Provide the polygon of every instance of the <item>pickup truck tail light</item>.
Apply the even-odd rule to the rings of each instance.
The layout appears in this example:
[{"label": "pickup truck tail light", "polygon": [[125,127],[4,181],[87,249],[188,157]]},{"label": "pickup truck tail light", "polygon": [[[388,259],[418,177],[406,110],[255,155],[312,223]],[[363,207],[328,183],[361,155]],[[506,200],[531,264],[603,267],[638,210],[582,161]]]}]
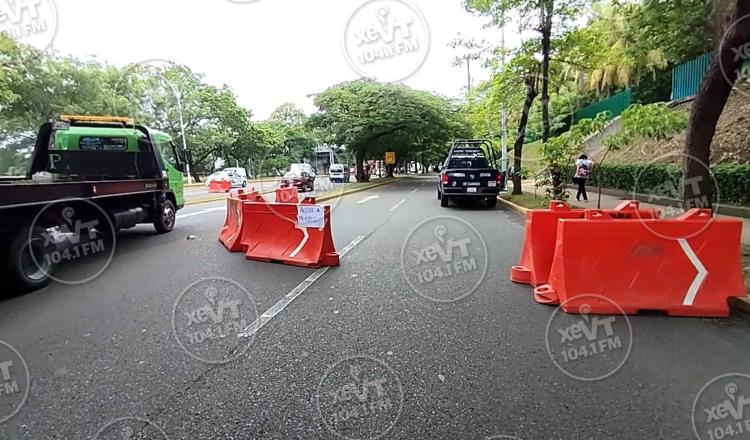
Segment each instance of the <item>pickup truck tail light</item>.
[{"label": "pickup truck tail light", "polygon": [[504,173],[498,173],[496,176],[496,178],[497,186],[501,188],[504,187],[505,177]]},{"label": "pickup truck tail light", "polygon": [[441,183],[446,184],[448,183],[449,179],[448,174],[446,173],[442,173],[441,176]]}]

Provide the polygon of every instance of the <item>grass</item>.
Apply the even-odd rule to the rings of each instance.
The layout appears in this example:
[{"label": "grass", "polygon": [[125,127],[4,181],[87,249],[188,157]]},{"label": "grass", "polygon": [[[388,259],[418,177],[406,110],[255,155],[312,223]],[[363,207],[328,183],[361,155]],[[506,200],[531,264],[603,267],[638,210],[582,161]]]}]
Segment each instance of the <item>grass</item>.
[{"label": "grass", "polygon": [[518,205],[531,209],[548,209],[550,200],[546,196],[540,195],[536,195],[529,193],[525,193],[521,195],[513,195],[509,194],[500,196],[503,199]]}]

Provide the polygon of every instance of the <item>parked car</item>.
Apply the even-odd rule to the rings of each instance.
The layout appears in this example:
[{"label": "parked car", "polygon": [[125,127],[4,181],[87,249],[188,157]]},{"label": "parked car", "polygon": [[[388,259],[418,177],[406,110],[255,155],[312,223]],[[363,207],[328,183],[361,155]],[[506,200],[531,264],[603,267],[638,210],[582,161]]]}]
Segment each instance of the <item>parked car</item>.
[{"label": "parked car", "polygon": [[206,181],[206,185],[210,185],[211,181],[229,181],[233,187],[247,187],[247,178],[233,172],[227,172],[226,170],[222,170],[214,173],[209,176]]},{"label": "parked car", "polygon": [[303,172],[290,171],[285,174],[281,182],[283,186],[290,186],[288,185],[296,186],[300,192],[313,191],[315,186],[314,184],[315,180],[315,176],[303,171]]},{"label": "parked car", "polygon": [[332,164],[329,168],[329,180],[333,183],[337,182],[346,183],[350,181],[350,171],[348,166],[340,164]]}]

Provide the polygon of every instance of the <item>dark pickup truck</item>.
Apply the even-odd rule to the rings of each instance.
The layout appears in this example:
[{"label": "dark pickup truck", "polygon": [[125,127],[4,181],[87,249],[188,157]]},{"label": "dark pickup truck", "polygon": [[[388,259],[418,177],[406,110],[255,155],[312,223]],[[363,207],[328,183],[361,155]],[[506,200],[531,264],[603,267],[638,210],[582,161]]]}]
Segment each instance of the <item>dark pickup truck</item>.
[{"label": "dark pickup truck", "polygon": [[441,171],[437,195],[442,207],[448,207],[451,201],[460,199],[483,200],[489,208],[496,207],[498,194],[505,184],[505,174],[498,170],[496,156],[492,143],[488,140],[455,140]]}]

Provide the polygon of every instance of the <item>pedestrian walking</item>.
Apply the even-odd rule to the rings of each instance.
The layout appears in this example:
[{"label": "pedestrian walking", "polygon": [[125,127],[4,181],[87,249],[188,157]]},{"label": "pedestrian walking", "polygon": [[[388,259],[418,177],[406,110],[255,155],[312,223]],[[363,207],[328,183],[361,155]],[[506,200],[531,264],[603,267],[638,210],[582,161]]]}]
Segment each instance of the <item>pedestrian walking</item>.
[{"label": "pedestrian walking", "polygon": [[578,189],[576,197],[576,201],[581,201],[582,198],[585,204],[588,200],[586,189],[586,186],[593,163],[586,154],[581,154],[576,161],[576,171],[573,181],[578,185]]}]

